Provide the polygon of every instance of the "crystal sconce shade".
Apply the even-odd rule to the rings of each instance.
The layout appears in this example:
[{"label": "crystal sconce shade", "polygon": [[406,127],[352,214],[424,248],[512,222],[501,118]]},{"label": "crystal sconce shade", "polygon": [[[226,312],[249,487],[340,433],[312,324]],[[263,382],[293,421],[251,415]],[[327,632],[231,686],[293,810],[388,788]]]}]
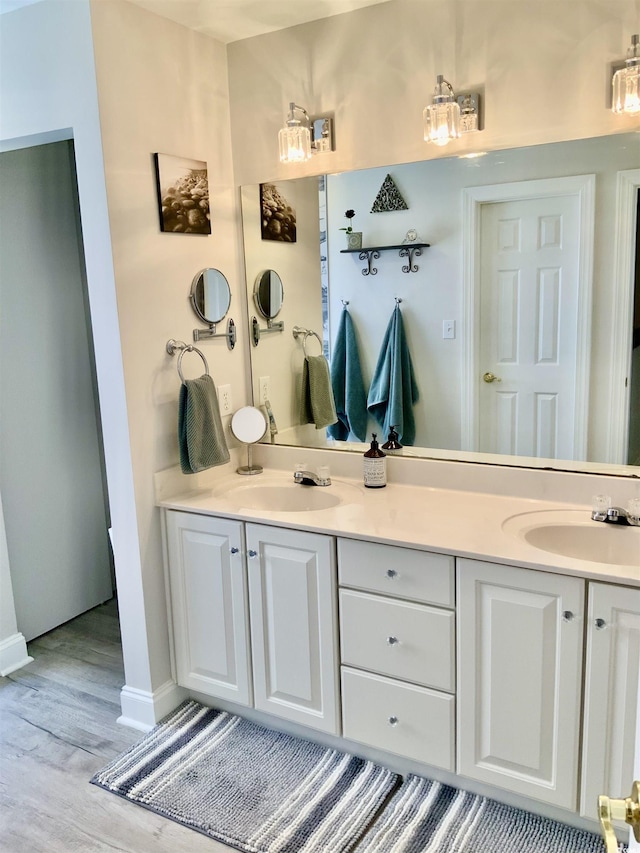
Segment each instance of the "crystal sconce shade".
[{"label": "crystal sconce shade", "polygon": [[424,134],[424,140],[440,146],[446,145],[450,140],[458,138],[461,134],[479,130],[479,122],[478,111],[479,97],[476,93],[463,95],[456,97],[451,85],[442,75],[438,75],[432,103],[423,110]]},{"label": "crystal sconce shade", "polygon": [[424,131],[424,139],[437,145],[441,146],[445,145],[452,139],[458,138],[460,134],[460,108],[454,96],[453,88],[442,76],[438,75],[432,104],[427,106],[423,111]]},{"label": "crystal sconce shade", "polygon": [[640,114],[640,39],[638,34],[634,34],[631,41],[631,45],[627,52],[627,56],[624,67],[614,73],[612,84],[613,89],[612,106],[613,113]]},{"label": "crystal sconce shade", "polygon": [[[279,132],[278,138],[279,142],[279,157],[281,162],[288,163],[303,162],[311,159],[311,138],[310,123],[307,111],[291,102],[289,106],[289,116],[284,127]],[[296,111],[302,114],[302,118],[296,118]]]},{"label": "crystal sconce shade", "polygon": [[326,117],[310,118],[306,110],[290,101],[289,108],[289,114],[285,125],[278,133],[279,149],[279,160],[284,163],[298,163],[308,161],[313,154],[334,151],[333,140],[333,118]]}]

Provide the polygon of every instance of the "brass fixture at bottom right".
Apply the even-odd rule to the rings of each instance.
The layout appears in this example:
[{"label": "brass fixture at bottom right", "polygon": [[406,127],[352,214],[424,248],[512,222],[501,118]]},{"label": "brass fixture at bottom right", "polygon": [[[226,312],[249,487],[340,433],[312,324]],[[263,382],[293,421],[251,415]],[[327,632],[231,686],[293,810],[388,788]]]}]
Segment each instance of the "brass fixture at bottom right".
[{"label": "brass fixture at bottom right", "polygon": [[618,853],[619,848],[613,825],[613,820],[622,820],[632,827],[636,841],[640,842],[640,781],[633,781],[631,796],[615,799],[602,794],[598,799],[598,809],[600,822],[603,830],[606,848],[606,853]]}]

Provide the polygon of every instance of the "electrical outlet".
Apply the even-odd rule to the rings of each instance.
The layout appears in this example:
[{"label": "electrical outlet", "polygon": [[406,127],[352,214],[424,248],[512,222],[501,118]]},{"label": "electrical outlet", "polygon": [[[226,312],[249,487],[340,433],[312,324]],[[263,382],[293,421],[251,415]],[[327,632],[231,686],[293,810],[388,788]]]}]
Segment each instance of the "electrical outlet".
[{"label": "electrical outlet", "polygon": [[259,402],[264,404],[264,401],[269,399],[270,393],[270,377],[264,376],[259,378]]},{"label": "electrical outlet", "polygon": [[455,320],[444,320],[443,323],[443,328],[442,335],[443,339],[455,339]]},{"label": "electrical outlet", "polygon": [[228,384],[219,386],[218,392],[220,411],[222,415],[232,414],[232,403],[231,386]]}]

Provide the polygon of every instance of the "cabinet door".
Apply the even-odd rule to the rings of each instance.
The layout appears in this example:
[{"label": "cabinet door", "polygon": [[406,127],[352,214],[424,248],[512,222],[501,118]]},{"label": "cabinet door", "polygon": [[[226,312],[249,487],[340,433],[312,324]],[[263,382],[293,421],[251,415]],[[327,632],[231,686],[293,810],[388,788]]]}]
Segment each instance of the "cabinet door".
[{"label": "cabinet door", "polygon": [[458,634],[459,646],[458,694],[458,773],[571,810],[577,808],[578,762],[581,688],[584,582],[579,579],[543,572],[470,560],[460,559],[457,566],[459,602]]},{"label": "cabinet door", "polygon": [[336,576],[333,538],[324,535],[252,524],[246,525],[254,681],[254,703],[256,708],[323,731],[339,734],[336,593]]},{"label": "cabinet door", "polygon": [[214,697],[228,699],[243,705],[251,705],[250,661],[246,577],[243,553],[242,524],[238,522],[176,511],[166,511],[166,518],[171,614],[174,642],[176,673],[179,684]]},{"label": "cabinet door", "polygon": [[589,586],[589,607],[587,627],[587,646],[581,804],[581,815],[597,819],[597,801],[600,794],[615,796],[628,796],[633,781],[634,747],[636,732],[636,716],[638,704],[638,675],[640,664],[640,590],[591,582]]}]

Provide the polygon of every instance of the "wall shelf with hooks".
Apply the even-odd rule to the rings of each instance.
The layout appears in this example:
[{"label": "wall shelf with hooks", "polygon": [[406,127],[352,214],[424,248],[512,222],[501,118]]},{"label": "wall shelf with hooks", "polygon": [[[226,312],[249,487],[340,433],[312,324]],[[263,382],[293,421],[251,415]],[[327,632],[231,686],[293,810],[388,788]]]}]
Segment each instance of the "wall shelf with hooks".
[{"label": "wall shelf with hooks", "polygon": [[358,254],[360,260],[367,260],[367,266],[361,270],[363,275],[377,275],[377,268],[373,267],[372,262],[380,257],[380,252],[398,250],[400,258],[408,258],[408,263],[402,266],[402,271],[405,273],[417,272],[419,268],[414,262],[414,257],[422,255],[422,249],[431,246],[427,243],[413,243],[409,244],[404,244],[340,250],[341,253],[352,254]]}]

